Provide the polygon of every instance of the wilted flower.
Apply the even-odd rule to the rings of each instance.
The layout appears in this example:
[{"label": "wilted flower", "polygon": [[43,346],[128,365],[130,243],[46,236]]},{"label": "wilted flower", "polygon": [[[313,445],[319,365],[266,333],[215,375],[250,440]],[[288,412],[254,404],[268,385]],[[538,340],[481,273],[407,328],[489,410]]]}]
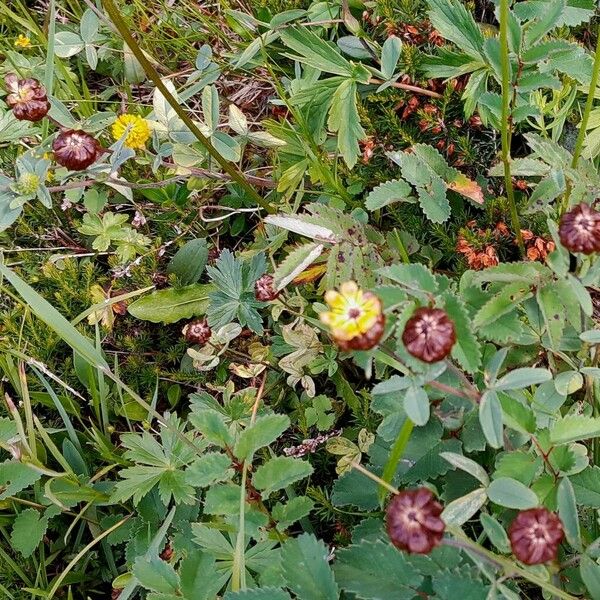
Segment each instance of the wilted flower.
[{"label": "wilted flower", "polygon": [[182,332],[187,342],[203,346],[208,342],[212,334],[211,329],[206,319],[198,319],[189,323],[183,328]]},{"label": "wilted flower", "polygon": [[20,33],[14,43],[14,47],[18,48],[27,49],[31,47],[31,42],[30,38]]},{"label": "wilted flower", "polygon": [[118,117],[112,127],[112,133],[115,140],[118,140],[127,132],[124,145],[132,149],[140,149],[144,148],[148,140],[151,136],[151,131],[147,121],[143,118],[137,115],[127,114],[123,114]]},{"label": "wilted flower", "polygon": [[403,491],[393,497],[387,508],[386,515],[386,528],[391,541],[398,548],[411,553],[426,554],[441,543],[446,524],[440,518],[443,508],[429,489],[423,487],[415,490]]},{"label": "wilted flower", "polygon": [[559,227],[559,235],[562,245],[571,252],[577,252],[585,254],[589,254],[600,251],[600,212],[595,210],[585,203],[581,203],[562,216]]},{"label": "wilted flower", "polygon": [[52,148],[56,162],[62,166],[74,171],[86,169],[98,159],[102,149],[100,143],[91,135],[81,130],[68,130],[60,133],[54,140]]},{"label": "wilted flower", "polygon": [[342,284],[339,291],[331,290],[325,293],[325,300],[331,310],[320,313],[320,320],[327,325],[336,344],[343,350],[369,350],[378,344],[384,332],[385,318],[379,298],[370,292],[363,292],[353,280]]},{"label": "wilted flower", "polygon": [[408,352],[422,361],[430,363],[440,361],[448,355],[456,341],[456,334],[454,325],[444,310],[438,309],[423,307],[416,310],[406,324],[402,336],[402,340]]},{"label": "wilted flower", "polygon": [[9,93],[6,99],[6,103],[12,110],[15,117],[20,120],[25,120],[36,122],[40,120],[47,114],[50,109],[50,105],[45,88],[40,82],[33,78],[19,79],[15,73],[10,73],[5,76],[5,82]]},{"label": "wilted flower", "polygon": [[272,275],[266,274],[258,279],[255,283],[255,297],[258,301],[265,302],[273,301],[279,296],[279,292],[274,287],[274,279]]},{"label": "wilted flower", "polygon": [[512,550],[517,559],[526,564],[531,565],[540,564],[556,559],[558,548],[564,536],[563,527],[560,518],[554,513],[542,507],[521,511],[510,525],[508,532]]}]

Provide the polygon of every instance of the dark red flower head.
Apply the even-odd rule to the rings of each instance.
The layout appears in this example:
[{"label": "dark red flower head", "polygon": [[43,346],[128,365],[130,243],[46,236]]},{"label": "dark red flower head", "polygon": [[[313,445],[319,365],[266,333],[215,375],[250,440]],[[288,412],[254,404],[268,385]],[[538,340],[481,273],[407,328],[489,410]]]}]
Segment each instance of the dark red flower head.
[{"label": "dark red flower head", "polygon": [[561,521],[557,515],[543,507],[521,511],[510,525],[508,532],[512,550],[517,559],[526,564],[531,565],[540,564],[556,559],[558,547],[564,537],[564,533]]},{"label": "dark red flower head", "polygon": [[73,171],[83,170],[87,168],[97,160],[101,153],[102,148],[99,142],[91,135],[81,130],[68,130],[60,133],[55,139],[52,146],[56,162],[61,165]]},{"label": "dark red flower head", "polygon": [[206,344],[212,335],[212,331],[206,319],[199,319],[190,322],[184,327],[182,332],[187,342],[202,346]]},{"label": "dark red flower head", "polygon": [[600,251],[600,213],[592,208],[587,204],[581,203],[562,216],[559,227],[559,235],[562,245],[571,252],[576,252],[585,254],[589,254]]},{"label": "dark red flower head", "polygon": [[272,275],[266,274],[258,279],[255,284],[255,298],[259,301],[266,302],[275,300],[279,296],[279,292],[273,287],[274,279]]},{"label": "dark red flower head", "polygon": [[393,497],[387,508],[386,521],[386,528],[391,541],[398,548],[411,553],[426,554],[441,543],[445,528],[445,524],[440,517],[443,507],[435,498],[433,494],[429,489],[423,487],[415,490],[401,492]]},{"label": "dark red flower head", "polygon": [[5,78],[5,82],[9,93],[6,99],[6,103],[12,110],[15,117],[20,120],[25,120],[36,122],[40,120],[47,114],[50,109],[50,104],[47,98],[47,94],[43,85],[35,79],[30,78],[26,79],[19,79],[17,75],[13,73],[8,73]]},{"label": "dark red flower head", "polygon": [[402,340],[407,350],[410,354],[423,361],[429,363],[440,361],[448,355],[456,341],[456,334],[454,325],[444,310],[423,307],[416,310],[406,324],[402,336]]}]

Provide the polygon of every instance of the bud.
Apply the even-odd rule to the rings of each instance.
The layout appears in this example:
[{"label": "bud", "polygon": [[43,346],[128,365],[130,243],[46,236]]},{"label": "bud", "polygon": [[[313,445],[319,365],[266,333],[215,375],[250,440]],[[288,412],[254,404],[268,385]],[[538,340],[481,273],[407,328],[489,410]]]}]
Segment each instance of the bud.
[{"label": "bud", "polygon": [[9,93],[6,99],[6,103],[12,110],[14,116],[20,120],[25,120],[36,122],[42,119],[50,111],[50,106],[44,86],[38,81],[32,78],[24,79],[19,79],[17,75],[13,73],[8,73],[5,78],[5,82]]},{"label": "bud", "polygon": [[183,328],[182,332],[187,342],[203,346],[207,343],[211,336],[212,332],[210,327],[206,319],[199,319],[189,323]]},{"label": "bud", "polygon": [[40,177],[33,173],[23,173],[19,178],[16,185],[16,190],[20,195],[27,196],[33,194],[37,191],[40,184]]},{"label": "bud", "polygon": [[562,245],[571,252],[576,252],[586,254],[590,254],[600,251],[600,213],[592,208],[587,204],[581,203],[562,216],[559,227],[559,235]]},{"label": "bud", "polygon": [[521,511],[510,525],[508,532],[512,550],[517,559],[528,565],[541,564],[556,559],[559,546],[564,537],[563,527],[561,521],[557,515],[544,507]]},{"label": "bud", "polygon": [[102,150],[100,143],[91,135],[81,130],[68,130],[60,133],[55,139],[52,146],[56,162],[62,166],[74,171],[85,170],[98,159]]},{"label": "bud", "polygon": [[386,515],[386,529],[392,543],[398,548],[410,553],[427,554],[441,543],[446,525],[440,517],[443,508],[429,489],[422,487],[415,490],[403,491],[393,497],[387,508]]},{"label": "bud", "polygon": [[444,310],[423,307],[416,310],[406,324],[402,336],[402,340],[408,352],[415,357],[427,363],[437,362],[445,358],[450,352],[456,341],[456,335],[454,325]]},{"label": "bud", "polygon": [[255,284],[255,297],[258,301],[265,302],[273,301],[279,296],[279,292],[275,290],[273,286],[274,280],[273,275],[265,274],[258,279]]}]

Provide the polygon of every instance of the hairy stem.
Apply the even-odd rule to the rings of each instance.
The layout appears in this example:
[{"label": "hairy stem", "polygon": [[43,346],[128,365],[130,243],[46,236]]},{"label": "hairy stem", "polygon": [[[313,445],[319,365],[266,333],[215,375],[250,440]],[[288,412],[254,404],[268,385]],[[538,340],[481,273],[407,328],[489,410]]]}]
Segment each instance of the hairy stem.
[{"label": "hairy stem", "polygon": [[511,106],[511,81],[508,39],[509,0],[500,0],[500,35],[502,82],[502,109],[501,124],[502,158],[504,169],[506,191],[511,217],[512,225],[521,254],[525,255],[525,251],[519,216],[516,205],[511,173],[510,141],[512,125]]}]

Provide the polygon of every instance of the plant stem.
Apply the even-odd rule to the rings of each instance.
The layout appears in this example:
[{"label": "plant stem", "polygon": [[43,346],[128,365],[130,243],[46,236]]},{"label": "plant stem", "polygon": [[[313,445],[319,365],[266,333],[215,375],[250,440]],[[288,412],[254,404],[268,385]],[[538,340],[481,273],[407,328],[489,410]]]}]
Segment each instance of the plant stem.
[{"label": "plant stem", "polygon": [[204,147],[208,153],[236,183],[242,187],[253,201],[270,213],[274,213],[275,209],[257,193],[255,189],[248,182],[243,173],[221,156],[206,136],[200,130],[162,81],[159,73],[147,58],[133,37],[112,0],[102,0],[102,4],[124,41],[140,64],[147,75],[187,127]]},{"label": "plant stem", "polygon": [[[391,482],[411,436],[414,426],[413,422],[407,417],[403,424],[396,440],[391,450],[382,474],[382,478],[387,484]],[[388,489],[380,484],[379,491],[379,496],[380,504],[383,505]]]},{"label": "plant stem", "polygon": [[[597,28],[597,40],[592,75],[587,98],[582,117],[571,164],[572,169],[576,169],[582,152],[587,130],[588,123],[593,105],[596,90],[600,76],[600,25]],[[562,212],[568,211],[569,202],[571,191],[570,181],[565,194],[564,202],[562,208]]]},{"label": "plant stem", "polygon": [[500,0],[500,35],[502,82],[502,110],[501,123],[502,157],[504,168],[506,192],[510,210],[512,225],[521,255],[525,255],[525,249],[521,229],[520,221],[516,205],[511,173],[510,142],[510,135],[512,126],[511,103],[511,82],[508,40],[509,0]]}]

